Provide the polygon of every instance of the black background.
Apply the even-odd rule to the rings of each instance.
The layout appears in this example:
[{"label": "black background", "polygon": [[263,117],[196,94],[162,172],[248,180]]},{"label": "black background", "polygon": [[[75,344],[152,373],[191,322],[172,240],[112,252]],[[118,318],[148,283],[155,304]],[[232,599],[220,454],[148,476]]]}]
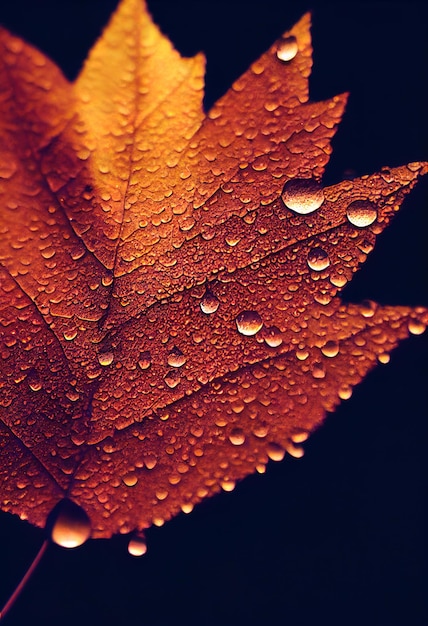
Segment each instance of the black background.
[{"label": "black background", "polygon": [[[414,626],[428,623],[426,592],[427,558],[426,463],[427,337],[412,337],[394,353],[390,365],[378,367],[307,444],[305,458],[270,465],[265,476],[248,477],[232,494],[222,494],[197,507],[189,517],[184,515],[148,532],[149,552],[142,560],[128,557],[123,536],[107,541],[93,541],[71,552],[53,546],[5,623],[9,624],[161,626],[170,624],[212,626],[283,624],[309,626],[314,624],[384,626]],[[257,2],[189,1],[175,2],[149,1],[154,18],[184,55],[204,50],[207,55],[207,107],[226,91],[233,80],[306,10],[313,8],[314,69],[311,81],[311,100],[319,100],[343,91],[352,92],[347,112],[333,144],[334,153],[324,179],[331,184],[349,167],[361,174],[428,157],[426,75],[428,56],[427,10],[422,4],[382,2],[337,4]],[[343,294],[349,302],[370,298],[386,304],[427,304],[427,213],[428,186],[425,180],[415,190],[362,269]],[[0,5],[0,22],[44,51],[59,64],[70,79],[75,77],[88,51],[117,3],[112,0],[86,1],[18,0]],[[42,532],[4,513],[0,517],[0,602],[7,598],[42,541]]]}]

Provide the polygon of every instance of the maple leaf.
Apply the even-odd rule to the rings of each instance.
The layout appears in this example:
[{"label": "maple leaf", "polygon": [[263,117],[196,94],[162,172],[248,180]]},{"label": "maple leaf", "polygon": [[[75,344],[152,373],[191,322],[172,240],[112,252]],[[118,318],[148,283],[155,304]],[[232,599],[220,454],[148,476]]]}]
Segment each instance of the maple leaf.
[{"label": "maple leaf", "polygon": [[[344,99],[335,99],[324,105],[297,106],[290,131],[282,122],[276,129],[276,113],[285,104],[292,109],[288,92],[279,94],[285,103],[279,107],[272,101],[265,107],[266,93],[260,93],[261,120],[254,127],[248,114],[240,124],[258,133],[267,120],[272,126],[270,137],[277,151],[275,188],[265,158],[266,145],[252,137],[236,147],[239,156],[248,144],[252,151],[240,177],[230,168],[229,137],[223,142],[224,156],[212,161],[210,150],[223,139],[224,128],[215,137],[218,121],[223,115],[233,129],[241,84],[225,99],[221,117],[215,107],[196,138],[206,151],[188,157],[192,162],[181,183],[178,171],[187,154],[175,163],[167,160],[179,147],[177,142],[159,165],[152,187],[147,186],[147,212],[141,199],[141,170],[135,165],[135,181],[122,177],[138,126],[131,126],[129,147],[125,141],[113,159],[104,147],[111,144],[110,136],[105,143],[90,126],[93,119],[115,135],[116,116],[108,109],[92,111],[95,98],[91,79],[91,97],[85,102],[85,79],[98,58],[95,52],[74,91],[48,68],[46,76],[56,88],[52,94],[17,93],[18,103],[31,102],[41,94],[40,110],[46,113],[41,123],[31,119],[29,144],[41,165],[40,178],[49,182],[46,222],[51,231],[44,237],[40,255],[30,254],[31,272],[15,272],[17,259],[6,258],[14,285],[29,293],[61,343],[67,359],[52,346],[52,333],[42,324],[32,347],[33,359],[18,354],[17,363],[32,364],[23,381],[30,386],[23,395],[21,387],[12,402],[21,406],[7,412],[7,426],[17,428],[19,441],[48,458],[51,450],[44,442],[47,420],[55,412],[50,441],[56,445],[60,439],[65,460],[47,464],[55,482],[49,495],[36,495],[37,511],[31,509],[31,497],[27,496],[28,511],[7,493],[9,510],[27,514],[31,521],[42,525],[54,503],[66,493],[89,512],[98,536],[144,527],[153,521],[159,523],[177,511],[185,493],[184,507],[216,490],[221,482],[226,489],[252,469],[258,454],[260,469],[269,456],[279,458],[285,450],[299,454],[292,442],[316,427],[327,409],[332,409],[374,362],[376,355],[386,355],[401,335],[406,335],[409,318],[415,319],[413,329],[420,331],[423,310],[346,306],[329,299],[347,280],[416,178],[418,167],[406,168],[316,191],[323,203],[310,217],[293,214],[287,188],[280,199],[287,178],[320,176],[328,153],[328,140]],[[96,492],[94,468],[99,471],[100,455],[120,459],[120,465],[111,465],[111,487],[118,476],[123,480],[110,492]],[[20,241],[16,256],[23,267],[27,264],[22,233],[29,221],[17,218],[19,207],[25,216],[32,215],[21,199],[14,211],[12,241]],[[345,212],[353,200],[371,199],[364,214],[377,213],[376,225],[350,224]],[[130,201],[128,225],[114,215],[116,207],[120,216],[122,197],[114,198],[119,180],[128,197],[134,184],[139,208],[134,212]],[[169,437],[177,437],[182,450],[187,444],[187,471],[181,477],[173,457],[164,446]],[[358,372],[349,373],[349,354],[355,350],[355,333],[360,342],[372,343],[369,354],[359,354]],[[270,53],[274,72],[281,71],[281,79],[294,69],[298,58],[289,63],[276,59],[276,45]],[[199,436],[190,430],[206,429],[202,441],[208,449],[196,453],[196,470],[189,461]],[[140,395],[154,381],[166,381],[156,395],[151,388],[147,404],[138,396],[129,402],[134,390]],[[306,398],[305,414],[292,416],[277,424],[287,407],[294,410]],[[76,110],[69,106],[76,93],[83,101],[77,109],[83,137],[75,134]],[[156,346],[156,338],[144,337],[147,320],[167,344]],[[137,500],[144,475],[144,499],[150,499],[150,488],[157,499],[155,508]],[[67,430],[71,422],[70,406],[81,409],[69,442]],[[26,344],[34,321],[33,313],[17,338]],[[103,520],[105,494],[109,503],[122,505]],[[202,194],[198,184],[210,199],[189,211],[189,204]],[[37,406],[37,424],[24,424],[26,408],[33,415]],[[71,493],[68,476],[76,470],[76,448],[80,464]],[[157,136],[156,150],[163,137],[170,146],[169,125]],[[121,102],[123,119],[134,115],[131,104]],[[69,302],[61,293],[63,277],[72,291]],[[162,208],[166,220],[153,221],[154,207]],[[93,396],[87,390],[96,385],[83,378],[88,372],[90,380],[102,381]],[[200,121],[196,115],[189,118],[189,137]],[[254,79],[266,76],[258,64],[249,75]],[[188,181],[198,170],[203,174],[192,189]],[[192,493],[192,472],[197,475],[199,493]],[[84,416],[94,419],[97,410],[105,417],[85,425]],[[131,449],[128,435],[145,440]],[[296,117],[302,130],[289,140],[286,132],[295,132]],[[68,267],[63,260],[72,248],[75,257]],[[151,458],[144,468],[138,466],[143,452]],[[6,171],[6,180],[16,184],[17,173]],[[254,430],[260,423],[269,433],[269,439]],[[173,191],[167,206],[159,207],[171,187]],[[42,61],[31,51],[29,60],[39,67]],[[127,511],[126,495],[132,489],[132,507]],[[300,377],[311,380],[310,390],[298,382]],[[28,311],[23,293],[15,300]],[[307,152],[294,160],[292,155],[303,147]],[[14,422],[19,414],[26,436]],[[350,327],[332,328],[332,319]],[[132,219],[147,221],[134,230]],[[218,348],[205,345],[215,335]],[[129,393],[124,407],[121,401],[123,388]],[[37,219],[32,219],[30,232],[37,232]],[[90,503],[94,490],[101,502]],[[272,277],[276,282],[273,294],[268,284]],[[389,336],[388,323],[399,328]],[[64,106],[61,117],[55,119],[56,109]],[[300,309],[310,307],[310,320]],[[157,467],[149,469],[153,457],[157,457]],[[82,366],[80,373],[73,369],[74,362]],[[164,307],[168,306],[170,319],[165,319]],[[173,199],[181,184],[184,192]],[[107,299],[98,296],[104,286]],[[208,278],[210,287],[207,293],[204,281]],[[86,255],[81,240],[92,254]],[[58,420],[58,407],[65,416]],[[162,109],[153,109],[162,119]],[[258,363],[270,366],[268,373]],[[150,154],[148,145],[139,149]],[[115,280],[107,270],[114,268]],[[346,258],[358,252],[360,258]],[[140,516],[147,506],[147,518]],[[68,380],[64,373],[73,368]],[[13,166],[13,156],[5,165]],[[73,301],[81,291],[81,301]],[[61,218],[61,229],[54,230]],[[232,112],[229,120],[226,104]]]}]

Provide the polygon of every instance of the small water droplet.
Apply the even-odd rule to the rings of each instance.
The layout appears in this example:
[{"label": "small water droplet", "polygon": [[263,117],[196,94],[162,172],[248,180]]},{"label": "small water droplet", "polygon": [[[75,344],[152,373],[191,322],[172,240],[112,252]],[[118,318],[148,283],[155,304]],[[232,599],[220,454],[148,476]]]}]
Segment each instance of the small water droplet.
[{"label": "small water droplet", "polygon": [[323,364],[318,362],[314,362],[312,366],[312,374],[313,378],[317,379],[321,379],[325,378],[326,374]]},{"label": "small water droplet", "polygon": [[182,513],[188,514],[192,512],[194,507],[194,505],[193,504],[189,502],[190,503],[183,503],[181,506],[181,510],[184,512]]},{"label": "small water droplet", "polygon": [[77,329],[70,329],[63,332],[64,339],[65,338],[67,341],[71,341],[75,339],[77,335]]},{"label": "small water droplet", "polygon": [[219,306],[219,300],[212,293],[207,291],[203,297],[200,303],[200,307],[202,312],[206,314],[211,314],[216,312]]},{"label": "small water droplet", "polygon": [[362,316],[366,318],[370,318],[373,317],[376,311],[377,305],[375,302],[368,300],[361,302],[361,312]]},{"label": "small water droplet", "polygon": [[308,214],[318,209],[324,201],[324,194],[321,185],[313,179],[292,179],[285,184],[282,196],[282,200],[287,207],[297,213],[302,214]]},{"label": "small water droplet", "polygon": [[352,225],[362,228],[371,225],[377,218],[377,211],[375,206],[370,202],[366,200],[356,200],[349,205],[347,211],[347,218]]},{"label": "small water droplet", "polygon": [[291,435],[291,440],[295,443],[301,443],[305,442],[308,438],[309,436],[309,432],[305,431],[300,431]]},{"label": "small water droplet", "polygon": [[134,533],[130,540],[128,544],[128,553],[133,556],[139,557],[144,555],[147,551],[147,545],[144,533]]},{"label": "small water droplet", "polygon": [[178,368],[182,366],[186,361],[186,359],[182,352],[176,347],[174,347],[170,352],[167,358],[168,365]]},{"label": "small water droplet", "polygon": [[337,356],[339,352],[339,346],[338,342],[334,341],[329,341],[321,348],[321,352],[326,356],[330,358]]},{"label": "small water droplet", "polygon": [[84,509],[69,499],[64,499],[56,505],[51,514],[51,518],[49,522],[51,526],[51,537],[53,542],[65,548],[73,548],[81,545],[90,537],[91,531],[91,524],[88,516]]},{"label": "small water droplet", "polygon": [[240,333],[246,336],[252,336],[256,334],[263,326],[263,322],[261,316],[255,311],[243,311],[237,316],[236,321],[237,328]]},{"label": "small water droplet", "polygon": [[141,370],[145,370],[149,368],[151,365],[151,355],[149,351],[145,351],[141,353],[140,352],[140,357],[138,361],[138,366],[139,366]]},{"label": "small water droplet", "polygon": [[265,343],[270,347],[274,348],[280,346],[283,341],[281,335],[281,331],[275,326],[273,326],[268,329],[267,328],[265,332],[264,339]]},{"label": "small water droplet", "polygon": [[243,445],[245,441],[245,435],[241,428],[233,428],[229,435],[229,439],[232,444],[238,446]]},{"label": "small water droplet", "polygon": [[322,271],[327,268],[330,264],[330,260],[328,254],[322,248],[316,247],[311,249],[308,253],[307,258],[307,263],[310,268],[315,271]]},{"label": "small water droplet", "polygon": [[111,365],[114,359],[114,355],[113,352],[108,352],[100,353],[98,356],[98,360],[101,366],[107,366]]},{"label": "small water droplet", "polygon": [[277,52],[276,52],[278,59],[284,62],[288,62],[293,59],[296,55],[298,51],[298,47],[296,37],[292,36],[288,36],[281,39],[278,45]]},{"label": "small water droplet", "polygon": [[415,319],[410,319],[408,323],[408,329],[410,333],[414,335],[418,335],[422,334],[426,330],[426,326],[422,321]]}]

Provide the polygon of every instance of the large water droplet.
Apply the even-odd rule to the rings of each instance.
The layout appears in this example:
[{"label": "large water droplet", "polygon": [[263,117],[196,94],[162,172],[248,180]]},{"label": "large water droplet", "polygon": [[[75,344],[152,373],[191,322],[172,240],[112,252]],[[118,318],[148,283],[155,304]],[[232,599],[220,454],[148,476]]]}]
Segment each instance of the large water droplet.
[{"label": "large water droplet", "polygon": [[334,341],[327,341],[327,343],[321,348],[321,352],[326,356],[331,358],[336,356],[339,352],[339,346],[338,342]]},{"label": "large water droplet", "polygon": [[362,228],[371,225],[377,218],[377,211],[375,206],[370,202],[366,200],[356,200],[349,205],[347,211],[347,218],[352,225]]},{"label": "large water droplet", "polygon": [[181,379],[180,378],[179,372],[177,370],[173,370],[166,374],[164,378],[164,379],[169,388],[173,389],[174,388],[179,384]]},{"label": "large water droplet", "polygon": [[287,207],[297,213],[302,214],[307,214],[312,212],[319,208],[324,201],[324,194],[321,185],[313,179],[292,179],[285,184],[282,196],[282,200]]},{"label": "large water droplet", "polygon": [[274,461],[282,461],[285,455],[285,449],[277,443],[272,442],[268,444],[267,449],[267,454],[270,459]]},{"label": "large water droplet", "polygon": [[138,366],[139,366],[141,370],[145,370],[149,368],[151,365],[151,355],[149,351],[145,351],[139,354],[140,357],[138,361]]},{"label": "large water droplet", "polygon": [[261,316],[255,311],[243,311],[237,316],[236,321],[237,328],[240,333],[246,336],[251,336],[256,334],[263,326],[263,322]]},{"label": "large water droplet", "polygon": [[282,344],[283,341],[281,336],[281,332],[275,325],[265,331],[264,341],[268,346],[273,348],[277,347]]},{"label": "large water droplet", "polygon": [[408,328],[410,333],[414,335],[419,335],[424,333],[426,329],[426,325],[421,321],[416,319],[410,319],[408,323]]},{"label": "large water droplet", "polygon": [[330,264],[330,260],[327,253],[322,249],[318,247],[312,249],[308,252],[307,259],[307,263],[310,268],[315,271],[322,271],[327,268]]},{"label": "large water droplet", "polygon": [[216,312],[219,306],[219,300],[210,292],[206,292],[201,301],[200,304],[201,311],[206,314],[211,314]]},{"label": "large water droplet", "polygon": [[232,444],[238,446],[244,444],[245,440],[245,435],[241,428],[233,428],[229,435],[229,439]]},{"label": "large water droplet", "polygon": [[63,547],[72,548],[82,545],[90,536],[91,532],[91,524],[88,516],[84,509],[69,499],[64,499],[54,508],[51,514],[51,519],[49,523],[51,527],[51,537],[53,542]]},{"label": "large water droplet", "polygon": [[143,533],[135,533],[131,538],[128,544],[128,551],[130,555],[139,557],[144,555],[147,551],[147,545],[145,537]]},{"label": "large water droplet", "polygon": [[296,55],[298,51],[297,39],[293,36],[289,36],[284,38],[279,42],[276,54],[279,60],[286,62],[288,62],[293,59]]},{"label": "large water droplet", "polygon": [[114,355],[113,352],[108,352],[100,353],[98,356],[98,360],[101,366],[107,366],[111,365],[114,359]]},{"label": "large water droplet", "polygon": [[186,359],[182,352],[176,347],[174,347],[168,355],[167,360],[169,366],[178,368],[182,366],[186,361]]}]

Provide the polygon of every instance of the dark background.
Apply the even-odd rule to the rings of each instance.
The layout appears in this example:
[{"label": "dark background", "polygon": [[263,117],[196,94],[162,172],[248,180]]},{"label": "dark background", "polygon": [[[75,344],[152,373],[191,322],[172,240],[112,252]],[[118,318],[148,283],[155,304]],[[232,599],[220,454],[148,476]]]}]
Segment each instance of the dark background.
[{"label": "dark background", "polygon": [[[125,538],[91,542],[71,552],[53,546],[5,623],[9,624],[162,626],[167,625],[228,626],[282,624],[308,626],[313,624],[383,626],[414,626],[428,623],[426,596],[427,554],[426,488],[427,484],[427,337],[412,337],[394,353],[390,365],[378,367],[307,444],[305,458],[270,465],[266,475],[249,477],[231,494],[223,494],[197,507],[190,516],[181,515],[163,527],[148,530],[149,553],[141,560],[127,556]],[[319,100],[349,89],[351,96],[347,113],[333,145],[335,151],[324,180],[337,182],[348,167],[360,174],[428,157],[426,75],[428,56],[427,8],[421,4],[385,2],[336,4],[289,2],[158,1],[148,2],[156,20],[184,55],[203,50],[207,53],[207,107],[226,91],[233,80],[306,10],[313,8],[314,69],[311,84],[311,100]],[[428,186],[425,180],[415,190],[358,275],[343,294],[349,302],[370,298],[386,304],[427,304],[427,212]],[[116,1],[18,0],[0,4],[0,22],[43,50],[59,64],[70,79],[75,77],[88,51],[116,5]],[[4,513],[0,517],[0,602],[6,600],[42,541],[42,532]]]}]

